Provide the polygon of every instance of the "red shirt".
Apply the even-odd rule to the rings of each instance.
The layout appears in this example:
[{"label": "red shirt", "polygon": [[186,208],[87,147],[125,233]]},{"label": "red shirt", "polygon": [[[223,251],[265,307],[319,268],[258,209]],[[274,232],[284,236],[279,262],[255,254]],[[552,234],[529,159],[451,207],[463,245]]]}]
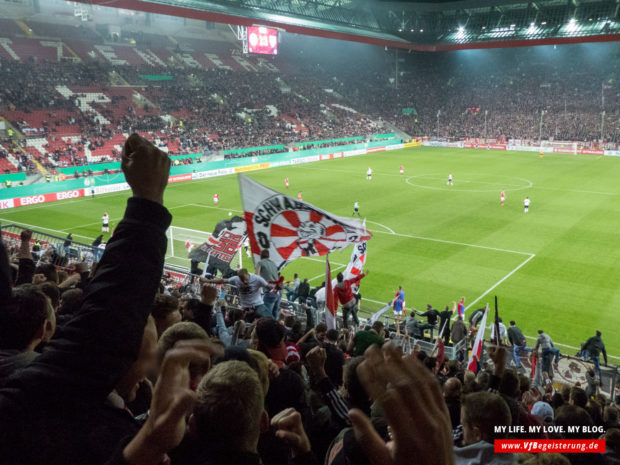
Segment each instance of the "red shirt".
[{"label": "red shirt", "polygon": [[337,300],[343,305],[354,299],[353,293],[351,287],[353,283],[357,284],[361,279],[365,277],[365,274],[362,274],[356,277],[343,281],[343,286],[337,285],[334,288],[334,295]]}]

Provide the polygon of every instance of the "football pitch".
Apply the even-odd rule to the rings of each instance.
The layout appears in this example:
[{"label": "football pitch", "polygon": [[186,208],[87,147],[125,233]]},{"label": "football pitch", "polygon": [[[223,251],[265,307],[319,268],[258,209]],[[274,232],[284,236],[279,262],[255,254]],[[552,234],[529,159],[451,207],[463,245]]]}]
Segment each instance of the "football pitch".
[{"label": "football pitch", "polygon": [[[304,200],[332,213],[350,218],[354,202],[359,201],[361,215],[374,237],[368,243],[367,267],[372,273],[362,281],[362,313],[367,316],[391,300],[399,284],[406,290],[406,306],[423,311],[428,303],[439,309],[465,296],[468,313],[489,303],[492,307],[494,294],[499,298],[500,315],[507,326],[513,318],[527,336],[535,336],[538,329],[545,329],[563,352],[573,356],[579,345],[598,330],[602,331],[609,355],[616,356],[609,362],[618,363],[620,352],[620,227],[620,159],[588,155],[546,154],[542,160],[537,153],[420,147],[252,172],[248,175],[268,186],[285,193],[284,178],[290,178],[289,196],[296,198],[300,190]],[[99,233],[103,211],[110,213],[112,227],[121,219],[128,191],[0,212],[2,224],[14,223],[63,233],[72,232],[76,240],[93,240]],[[165,198],[175,226],[211,232],[217,222],[241,211],[241,200],[235,175],[168,185]],[[321,257],[296,260],[282,271],[287,280],[296,272],[316,286],[324,280],[325,264]],[[332,273],[345,269],[351,250],[331,254]],[[528,196],[531,201],[530,211],[524,214],[523,201]],[[216,209],[211,199],[216,192],[221,200]],[[366,180],[367,167],[373,168],[373,180]],[[506,204],[500,205],[500,191],[505,190]],[[453,174],[453,186],[446,185],[448,174]],[[399,175],[399,166],[404,165],[405,175]]]}]

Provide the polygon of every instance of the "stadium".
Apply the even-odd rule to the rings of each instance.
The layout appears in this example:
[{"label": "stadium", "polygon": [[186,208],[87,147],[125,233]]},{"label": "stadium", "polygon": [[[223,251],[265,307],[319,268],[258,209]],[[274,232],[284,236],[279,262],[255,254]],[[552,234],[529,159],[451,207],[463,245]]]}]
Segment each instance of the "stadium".
[{"label": "stadium", "polygon": [[620,463],[620,315],[620,253],[616,245],[620,222],[620,2],[616,0],[455,0],[451,1],[303,0],[91,0],[0,0],[0,269],[0,451],[3,463],[255,464],[273,465],[422,463],[427,464]]}]

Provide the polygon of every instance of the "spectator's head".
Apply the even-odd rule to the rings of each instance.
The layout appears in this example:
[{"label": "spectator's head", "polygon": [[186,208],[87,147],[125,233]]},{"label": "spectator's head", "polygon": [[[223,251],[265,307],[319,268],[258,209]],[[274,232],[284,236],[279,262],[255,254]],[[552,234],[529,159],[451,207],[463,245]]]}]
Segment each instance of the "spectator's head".
[{"label": "spectator's head", "polygon": [[187,299],[181,299],[180,304],[180,310],[182,318],[182,321],[193,321],[197,312],[200,307],[200,300],[193,298]]},{"label": "spectator's head", "polygon": [[248,285],[250,281],[250,274],[248,270],[244,268],[243,268],[238,271],[238,276],[243,284]]},{"label": "spectator's head", "polygon": [[55,312],[58,310],[60,301],[60,291],[57,284],[51,281],[47,281],[39,285],[39,289],[49,298],[52,306]]},{"label": "spectator's head", "polygon": [[599,337],[603,336],[602,335],[602,334],[601,332],[597,330],[596,332],[596,336]]},{"label": "spectator's head", "polygon": [[449,399],[459,399],[461,395],[462,385],[461,381],[455,377],[450,377],[444,384],[443,388],[443,392],[444,398]]},{"label": "spectator's head", "polygon": [[606,441],[607,451],[613,451],[616,455],[620,455],[620,429],[616,428],[611,428],[606,431],[605,437]]},{"label": "spectator's head", "polygon": [[520,397],[519,380],[517,376],[511,371],[505,371],[501,379],[500,384],[498,389],[499,393],[507,396],[512,398],[516,398]]},{"label": "spectator's head", "polygon": [[539,336],[541,334],[543,334],[543,330],[539,329],[538,332]]},{"label": "spectator's head", "polygon": [[604,422],[607,428],[620,428],[619,417],[619,412],[616,406],[610,405],[605,407],[603,417]]},{"label": "spectator's head", "polygon": [[477,392],[464,396],[462,401],[461,412],[461,416],[464,437],[463,441],[464,445],[472,444],[483,441],[492,443],[494,439],[500,439],[504,437],[506,433],[495,433],[495,427],[500,426],[505,426],[507,427],[511,425],[511,414],[508,406],[504,400],[499,395],[487,392]]},{"label": "spectator's head", "polygon": [[331,343],[336,344],[338,340],[339,332],[335,329],[329,329],[325,335],[327,341]]},{"label": "spectator's head", "polygon": [[338,283],[342,283],[344,279],[344,277],[342,273],[338,273],[336,278]]},{"label": "spectator's head", "polygon": [[276,362],[284,362],[286,359],[288,354],[284,343],[285,329],[281,324],[270,318],[261,318],[257,323],[256,327],[257,349],[262,352],[268,357]]},{"label": "spectator's head", "polygon": [[[593,428],[593,423],[591,418],[587,411],[583,408],[575,405],[562,405],[555,413],[555,425],[563,427],[563,436],[567,439],[584,439],[584,434],[581,428],[588,427]],[[575,432],[569,432],[569,426],[577,428],[573,428]]]},{"label": "spectator's head", "polygon": [[570,391],[570,397],[569,404],[584,408],[587,406],[588,398],[584,390],[578,387],[573,387]]},{"label": "spectator's head", "polygon": [[553,407],[554,411],[556,410],[565,403],[563,397],[560,393],[556,392],[552,397],[551,402],[551,406]]},{"label": "spectator's head", "polygon": [[[197,324],[192,322],[179,322],[166,329],[160,337],[157,346],[157,354],[159,363],[161,363],[167,351],[173,348],[177,342],[181,341],[192,340],[209,341],[209,337],[204,329]],[[190,372],[190,387],[195,390],[198,384],[204,375],[208,370],[211,364],[201,365],[190,364],[189,370]]]},{"label": "spectator's head", "polygon": [[511,321],[510,322],[510,326],[512,327],[516,326],[516,324],[514,320],[513,320]]},{"label": "spectator's head", "polygon": [[48,297],[35,286],[31,285],[24,285],[14,289],[14,294],[2,307],[0,314],[0,349],[24,351],[33,351],[40,343],[49,341],[55,332],[56,324],[55,314]]},{"label": "spectator's head", "polygon": [[35,270],[35,274],[44,274],[46,282],[52,282],[58,285],[58,274],[56,268],[53,264],[39,264]]},{"label": "spectator's head", "polygon": [[201,381],[197,390],[197,398],[189,424],[190,432],[207,445],[208,449],[215,452],[238,451],[256,453],[260,433],[268,428],[269,420],[264,408],[264,391],[257,374],[247,363],[238,361],[228,361],[216,365]]},{"label": "spectator's head", "polygon": [[174,297],[162,294],[160,294],[155,297],[152,308],[151,313],[155,321],[158,337],[162,335],[165,330],[176,323],[180,322],[182,318],[179,308],[179,301]]},{"label": "spectator's head", "polygon": [[155,371],[157,340],[157,333],[154,319],[149,315],[144,331],[141,345],[136,359],[123,376],[116,384],[115,389],[118,394],[126,403],[130,403],[135,399],[137,391],[141,382],[151,373]]},{"label": "spectator's head", "polygon": [[284,326],[287,328],[292,328],[296,321],[295,317],[291,315],[289,315],[284,318]]},{"label": "spectator's head", "polygon": [[327,326],[325,323],[321,322],[315,327],[315,336],[318,341],[322,341],[325,339],[327,330]]},{"label": "spectator's head", "polygon": [[62,315],[71,315],[77,312],[80,307],[82,301],[83,293],[82,289],[77,288],[75,289],[70,289],[63,292],[60,298],[60,304],[59,308],[58,313]]},{"label": "spectator's head", "polygon": [[372,326],[372,330],[377,333],[380,337],[385,337],[384,323],[383,325],[383,323],[379,321],[375,321]]},{"label": "spectator's head", "polygon": [[267,249],[263,249],[260,255],[261,259],[269,259],[270,255],[269,250]]},{"label": "spectator's head", "polygon": [[554,420],[554,412],[552,407],[547,403],[542,401],[538,401],[533,404],[530,413],[536,417],[540,420],[542,424],[552,424]]}]

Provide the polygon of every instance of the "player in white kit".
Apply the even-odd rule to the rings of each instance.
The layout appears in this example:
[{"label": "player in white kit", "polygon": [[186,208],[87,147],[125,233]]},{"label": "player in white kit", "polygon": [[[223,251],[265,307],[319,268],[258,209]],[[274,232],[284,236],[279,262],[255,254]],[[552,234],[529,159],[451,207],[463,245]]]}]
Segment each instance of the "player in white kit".
[{"label": "player in white kit", "polygon": [[371,180],[372,178],[372,169],[369,167],[366,174],[367,176],[367,180]]},{"label": "player in white kit", "polygon": [[524,201],[524,213],[527,213],[529,209],[530,203],[529,197],[525,197],[527,198]]},{"label": "player in white kit", "polygon": [[449,174],[448,178],[447,185],[453,185],[453,179],[452,174]]},{"label": "player in white kit", "polygon": [[102,227],[101,231],[104,232],[109,232],[109,216],[107,212],[105,212],[102,218]]}]

